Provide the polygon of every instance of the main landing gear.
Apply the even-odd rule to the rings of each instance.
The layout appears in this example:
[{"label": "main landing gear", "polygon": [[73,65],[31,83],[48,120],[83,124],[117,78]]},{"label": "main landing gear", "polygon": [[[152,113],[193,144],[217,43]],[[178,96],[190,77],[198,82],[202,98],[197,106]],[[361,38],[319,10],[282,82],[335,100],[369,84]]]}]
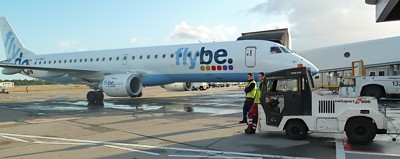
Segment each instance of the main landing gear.
[{"label": "main landing gear", "polygon": [[104,106],[103,99],[104,101],[104,95],[102,91],[89,91],[87,94],[87,100],[89,103],[87,104],[91,106],[94,105]]}]

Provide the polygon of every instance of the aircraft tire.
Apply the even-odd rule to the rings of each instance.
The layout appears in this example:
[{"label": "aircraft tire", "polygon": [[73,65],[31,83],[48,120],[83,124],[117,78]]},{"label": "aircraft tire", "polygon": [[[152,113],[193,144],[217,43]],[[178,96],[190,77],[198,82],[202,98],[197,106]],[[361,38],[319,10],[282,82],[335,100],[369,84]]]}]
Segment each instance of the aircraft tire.
[{"label": "aircraft tire", "polygon": [[103,102],[104,98],[104,95],[102,91],[96,91],[96,100],[95,101],[96,103]]},{"label": "aircraft tire", "polygon": [[87,101],[90,103],[96,103],[97,93],[94,91],[89,91],[86,96],[87,97]]}]

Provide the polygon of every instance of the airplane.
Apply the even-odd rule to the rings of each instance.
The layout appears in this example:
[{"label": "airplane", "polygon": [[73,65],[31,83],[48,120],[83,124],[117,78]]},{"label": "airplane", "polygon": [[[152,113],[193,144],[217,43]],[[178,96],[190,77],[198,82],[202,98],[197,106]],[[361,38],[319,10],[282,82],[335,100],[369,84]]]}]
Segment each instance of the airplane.
[{"label": "airplane", "polygon": [[268,72],[301,66],[309,67],[315,75],[319,70],[310,62],[304,58],[281,45],[275,42],[260,40],[249,40],[190,44],[148,47],[115,49],[99,50],[78,52],[38,55],[29,50],[24,47],[5,17],[0,17],[0,27],[7,60],[0,62],[0,67],[3,67],[2,73],[6,75],[21,74],[38,79],[54,81],[60,83],[83,82],[89,86],[94,90],[87,93],[87,101],[90,103],[102,103],[104,98],[104,93],[109,96],[114,97],[140,97],[142,94],[142,87],[147,86],[153,86],[169,84],[176,82],[243,82],[247,81],[247,73]]}]

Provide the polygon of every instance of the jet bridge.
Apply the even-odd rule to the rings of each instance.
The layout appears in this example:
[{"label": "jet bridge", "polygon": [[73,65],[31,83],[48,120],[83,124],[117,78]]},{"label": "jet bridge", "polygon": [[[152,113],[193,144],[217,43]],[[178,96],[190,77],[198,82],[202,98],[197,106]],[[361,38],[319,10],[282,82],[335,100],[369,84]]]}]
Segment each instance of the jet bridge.
[{"label": "jet bridge", "polygon": [[382,22],[391,21],[400,20],[400,4],[399,0],[365,0],[365,3],[371,5],[375,5],[376,11],[376,22]]},{"label": "jet bridge", "polygon": [[263,40],[272,41],[280,44],[290,49],[292,49],[291,44],[291,37],[290,32],[288,28],[282,28],[284,29],[269,30],[253,32],[242,33],[242,36],[237,38],[237,40]]}]

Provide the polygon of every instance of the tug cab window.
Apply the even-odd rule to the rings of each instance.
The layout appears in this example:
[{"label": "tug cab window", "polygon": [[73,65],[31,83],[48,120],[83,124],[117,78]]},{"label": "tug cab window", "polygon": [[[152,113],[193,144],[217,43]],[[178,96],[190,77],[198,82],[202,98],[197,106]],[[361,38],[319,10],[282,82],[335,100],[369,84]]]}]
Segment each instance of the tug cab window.
[{"label": "tug cab window", "polygon": [[271,46],[270,51],[271,54],[282,53],[282,50],[278,47],[272,47]]},{"label": "tug cab window", "polygon": [[277,81],[276,91],[279,92],[297,92],[298,90],[297,79],[281,79]]}]

